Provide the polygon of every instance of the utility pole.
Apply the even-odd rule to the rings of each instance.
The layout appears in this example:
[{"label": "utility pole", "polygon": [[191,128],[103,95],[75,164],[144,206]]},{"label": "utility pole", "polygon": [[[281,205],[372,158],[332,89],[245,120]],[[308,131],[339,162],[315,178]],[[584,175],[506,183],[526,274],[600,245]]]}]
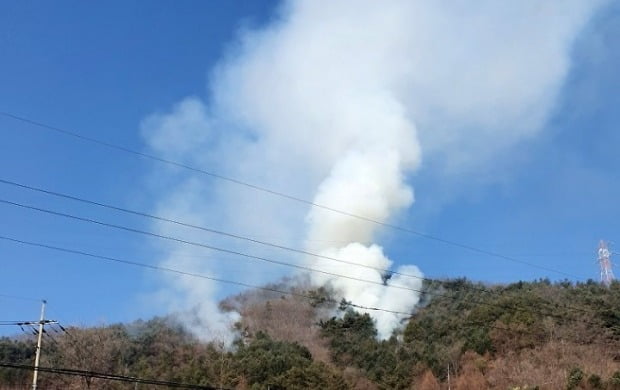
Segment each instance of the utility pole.
[{"label": "utility pole", "polygon": [[44,331],[45,313],[46,300],[42,300],[41,314],[40,317],[38,331],[38,335],[36,351],[34,370],[32,388],[32,390],[36,390],[37,388],[38,370],[40,358],[43,332]]},{"label": "utility pole", "polygon": [[601,240],[599,244],[598,255],[598,260],[600,268],[600,275],[601,283],[607,287],[609,287],[614,278],[613,269],[612,271],[611,253],[606,242]]}]

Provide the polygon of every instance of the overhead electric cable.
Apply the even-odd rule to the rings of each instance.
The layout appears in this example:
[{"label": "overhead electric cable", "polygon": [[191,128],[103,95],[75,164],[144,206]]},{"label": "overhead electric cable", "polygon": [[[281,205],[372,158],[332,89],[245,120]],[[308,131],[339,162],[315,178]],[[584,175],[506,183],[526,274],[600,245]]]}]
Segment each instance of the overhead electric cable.
[{"label": "overhead electric cable", "polygon": [[314,268],[281,261],[224,248],[214,246],[197,242],[186,240],[171,236],[146,231],[115,224],[108,223],[90,218],[86,218],[42,208],[10,201],[4,199],[0,199],[0,203],[32,210],[53,215],[107,227],[167,240],[193,246],[243,257],[279,265],[298,269],[310,272],[319,273],[340,278],[343,278],[360,282],[384,286],[391,288],[420,292],[419,290],[404,286],[385,284],[381,282],[344,275]]},{"label": "overhead electric cable", "polygon": [[[79,217],[74,215],[41,208],[1,199],[0,203],[2,203],[63,217],[113,228],[140,234],[173,241],[188,245],[201,247],[212,250],[244,257],[252,259],[303,270],[305,271],[319,273],[346,279],[393,288],[411,291],[419,293],[425,293],[424,290],[404,286],[389,284],[385,284],[381,282],[349,276],[281,261],[237,251],[213,246],[205,244],[141,230],[120,225],[112,224],[88,218]],[[435,282],[444,283],[429,278],[417,277],[420,279]],[[493,292],[480,288],[475,288],[489,293]],[[574,310],[585,311],[579,308],[571,308]],[[0,182],[5,183],[8,181],[0,179]],[[93,202],[98,205],[104,205],[103,203]],[[339,261],[339,259],[333,258],[329,258],[335,261]],[[123,209],[129,212],[133,212],[133,210]],[[180,224],[184,224],[183,222],[175,221]],[[563,307],[571,309],[568,305]],[[522,309],[518,309],[522,311],[529,311]],[[83,200],[88,203],[91,201]],[[548,315],[555,316],[553,313]],[[74,198],[68,194],[68,197]],[[117,206],[111,206],[113,209]],[[137,215],[141,212],[135,212]],[[234,236],[243,237],[238,235]]]},{"label": "overhead electric cable", "polygon": [[[0,183],[38,192],[45,194],[113,210],[148,218],[185,227],[187,227],[211,233],[225,236],[258,244],[318,258],[350,265],[357,266],[378,271],[385,275],[397,275],[414,278],[428,282],[434,282],[443,283],[441,280],[399,272],[384,268],[371,266],[356,262],[323,255],[303,250],[256,239],[239,234],[227,232],[156,215],[130,209],[101,202],[91,200],[80,197],[12,181],[0,178]],[[465,288],[491,294],[495,293],[494,292],[484,288],[473,286],[468,286]],[[567,306],[563,307],[579,311],[587,311],[583,309]]]},{"label": "overhead electric cable", "polygon": [[[54,215],[117,229],[168,240],[182,244],[200,247],[212,250],[244,257],[251,259],[257,260],[304,270],[310,272],[318,273],[365,283],[379,285],[385,287],[406,290],[418,293],[425,293],[424,290],[398,285],[385,284],[381,282],[349,276],[294,264],[232,250],[218,247],[165,235],[150,232],[128,227],[120,225],[112,224],[88,218],[79,217],[74,215],[23,204],[2,199],[0,199],[0,203],[3,203]],[[556,314],[548,313],[547,316],[564,319],[565,318]],[[377,310],[375,308],[364,307],[353,305],[352,306],[364,309]],[[515,308],[515,310],[519,311],[532,312],[529,309]],[[489,303],[477,301],[483,305],[498,306]],[[394,313],[408,315],[406,313],[391,311]],[[439,292],[434,295],[444,295]]]},{"label": "overhead electric cable", "polygon": [[[132,383],[171,387],[176,388],[211,390],[226,390],[226,388],[183,383],[171,381],[155,380],[114,374],[83,370],[63,368],[45,367],[37,367],[38,372],[43,372],[62,375],[79,376],[89,378],[93,378]],[[27,370],[32,370],[36,368],[34,366],[4,362],[0,362],[0,367]]]},{"label": "overhead electric cable", "polygon": [[[210,280],[216,282],[240,286],[248,288],[261,290],[299,297],[315,301],[317,297],[270,287],[261,286],[235,281],[212,277],[206,275],[190,272],[144,263],[121,259],[113,257],[99,255],[83,251],[60,247],[36,242],[21,240],[0,235],[0,239],[20,244],[44,248],[62,252],[74,254],[102,260],[115,262],[160,271],[168,272],[176,274]],[[368,307],[347,302],[347,306],[376,311],[381,311],[410,316],[411,313]],[[327,301],[337,304],[342,303],[333,299]],[[61,326],[61,329],[66,332],[66,329]]]},{"label": "overhead electric cable", "polygon": [[49,190],[20,183],[0,178],[0,183],[34,191],[83,203],[152,219],[194,229],[258,244],[309,256],[355,266],[376,270],[385,274],[398,275],[429,281],[433,281],[433,279],[423,277],[399,272],[389,269],[362,264],[357,262],[344,260],[303,250],[256,239],[239,234],[227,232],[220,230],[181,221],[148,213],[134,210],[101,202],[91,200],[76,196]]},{"label": "overhead electric cable", "polygon": [[[246,283],[217,278],[212,277],[196,273],[165,267],[111,257],[99,255],[84,251],[66,248],[35,242],[17,239],[0,235],[0,239],[20,244],[49,249],[51,250],[74,254],[97,259],[130,265],[187,276],[205,279],[217,282],[266,291],[308,299],[313,302],[317,300],[317,297],[305,294],[274,288],[254,285]],[[558,319],[577,321],[577,319],[572,317],[567,317],[548,312],[526,308],[511,307],[504,305],[478,301],[479,300],[467,299],[472,303],[480,305],[503,309],[510,309],[517,311],[539,314]],[[364,310],[386,312],[405,316],[410,318],[412,314],[408,312],[359,305],[344,299],[346,306]],[[451,295],[434,292],[434,295],[456,300],[460,298]],[[336,304],[341,304],[344,302],[333,299],[326,299],[325,301]],[[417,289],[417,292],[423,293],[425,292]],[[61,325],[61,329],[65,330]]]},{"label": "overhead electric cable", "polygon": [[398,231],[415,235],[426,239],[467,250],[473,252],[521,264],[577,279],[583,278],[558,270],[504,255],[493,251],[482,249],[469,245],[423,233],[412,229],[384,222],[338,209],[312,201],[237,179],[168,159],[152,154],[135,150],[131,148],[83,135],[78,133],[6,112],[0,111],[0,115],[48,130],[102,146],[142,157],[157,162],[182,168],[220,180],[225,181],[266,193],[315,207],[332,212]]}]

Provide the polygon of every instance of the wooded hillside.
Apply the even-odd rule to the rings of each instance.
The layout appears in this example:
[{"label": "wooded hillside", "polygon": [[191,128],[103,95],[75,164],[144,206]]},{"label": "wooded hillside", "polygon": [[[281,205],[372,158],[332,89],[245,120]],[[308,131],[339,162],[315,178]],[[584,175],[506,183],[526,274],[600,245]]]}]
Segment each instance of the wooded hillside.
[{"label": "wooded hillside", "polygon": [[[231,350],[216,342],[203,343],[171,318],[157,318],[146,321],[88,328],[72,327],[61,333],[45,335],[41,366],[67,368],[144,378],[238,389],[380,389],[443,389],[448,387],[448,371],[451,389],[620,389],[620,283],[613,283],[609,289],[593,282],[574,284],[563,282],[553,284],[546,280],[491,286],[460,279],[425,283],[421,308],[403,323],[403,329],[388,340],[377,341],[375,327],[370,315],[357,313],[345,304],[335,307],[326,290],[304,291],[304,295],[312,295],[316,300],[259,292],[248,292],[225,300],[220,306],[238,310],[243,316],[237,325],[239,337]],[[135,384],[46,373],[40,373],[40,389],[133,389]],[[0,339],[0,362],[31,365],[34,360],[34,335]],[[0,379],[3,389],[26,389],[31,379],[31,371],[1,368]],[[160,387],[141,385],[143,389]]]}]

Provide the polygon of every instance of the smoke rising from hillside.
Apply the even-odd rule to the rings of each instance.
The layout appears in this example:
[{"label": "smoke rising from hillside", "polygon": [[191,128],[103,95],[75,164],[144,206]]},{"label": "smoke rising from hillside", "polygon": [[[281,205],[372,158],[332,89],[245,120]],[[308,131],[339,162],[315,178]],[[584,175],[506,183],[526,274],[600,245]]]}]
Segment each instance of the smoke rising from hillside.
[{"label": "smoke rising from hillside", "polygon": [[[414,203],[411,175],[424,167],[423,160],[441,161],[441,171],[467,175],[513,145],[540,132],[553,108],[555,98],[569,70],[571,44],[599,4],[595,1],[520,2],[408,1],[343,1],[321,2],[305,0],[284,2],[276,19],[262,29],[243,32],[212,74],[208,100],[188,97],[168,112],[147,117],[142,126],[147,142],[157,153],[338,209],[386,223]],[[375,241],[377,225],[318,208],[310,208],[220,182],[212,182],[173,170],[157,176],[158,213],[294,246],[304,245],[323,254],[384,269],[394,264]],[[221,286],[196,287],[203,282],[179,277],[168,281],[163,293],[175,306],[180,302],[208,313],[194,318],[196,333],[210,339],[214,331],[224,335],[233,316],[212,310]],[[189,261],[175,254],[178,248],[170,246],[166,265],[257,284],[285,275],[287,271],[200,252],[195,254],[214,258]],[[330,284],[347,299],[359,305],[409,312],[419,300],[415,292],[313,274],[310,278],[315,285]],[[377,271],[311,258],[288,257],[290,260],[339,273],[382,282],[382,275]],[[380,337],[386,338],[399,324],[399,315],[370,312],[377,322]],[[213,242],[214,238],[160,224],[160,231]],[[397,276],[386,283],[419,289],[420,279]],[[263,255],[267,250],[229,241],[223,243]],[[422,276],[414,265],[401,265],[397,271]],[[291,255],[269,252],[271,258]]]}]

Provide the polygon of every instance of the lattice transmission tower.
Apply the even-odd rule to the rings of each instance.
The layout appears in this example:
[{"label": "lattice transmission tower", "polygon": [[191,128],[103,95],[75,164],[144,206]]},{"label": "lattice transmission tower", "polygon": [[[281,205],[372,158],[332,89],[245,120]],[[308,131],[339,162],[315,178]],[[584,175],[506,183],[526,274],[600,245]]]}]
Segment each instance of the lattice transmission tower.
[{"label": "lattice transmission tower", "polygon": [[607,243],[602,240],[599,242],[598,255],[598,260],[600,268],[600,275],[601,283],[608,287],[612,282],[614,280],[614,276],[612,268],[611,256],[611,252],[608,247]]}]

